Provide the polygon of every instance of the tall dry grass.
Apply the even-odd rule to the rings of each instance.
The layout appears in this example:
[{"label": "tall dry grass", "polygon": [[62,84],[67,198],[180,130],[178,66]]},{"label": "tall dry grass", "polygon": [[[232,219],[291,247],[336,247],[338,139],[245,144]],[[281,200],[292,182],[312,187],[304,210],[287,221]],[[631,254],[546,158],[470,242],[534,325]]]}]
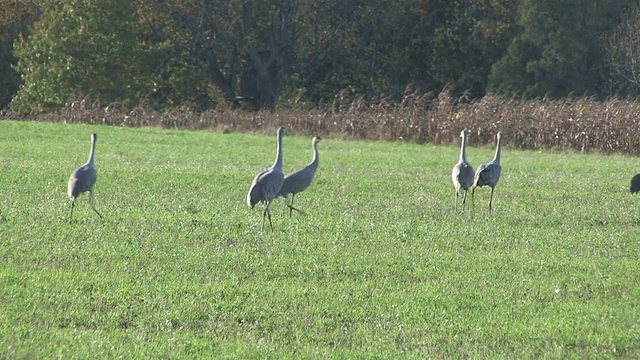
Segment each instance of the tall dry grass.
[{"label": "tall dry grass", "polygon": [[[118,126],[155,126],[169,128],[198,130],[207,129],[227,131],[262,131],[282,125],[297,134],[315,135],[374,140],[405,141],[436,144],[457,142],[457,136],[463,128],[471,131],[470,141],[475,145],[493,144],[495,132],[501,131],[507,145],[525,149],[538,149],[575,150],[588,152],[640,154],[640,136],[638,129],[640,114],[640,101],[612,98],[605,101],[597,101],[591,98],[575,98],[559,100],[543,99],[532,100],[510,99],[490,95],[476,101],[463,101],[449,97],[446,92],[433,96],[407,91],[401,103],[394,103],[386,99],[370,102],[359,96],[349,97],[343,94],[337,96],[333,104],[312,108],[283,109],[273,112],[265,111],[253,112],[236,109],[219,109],[200,112],[187,105],[160,111],[149,110],[143,106],[133,109],[117,106],[104,106],[86,101],[73,102],[63,109],[53,113],[31,116],[26,119],[71,123],[97,123]],[[13,118],[9,112],[4,118]]]}]

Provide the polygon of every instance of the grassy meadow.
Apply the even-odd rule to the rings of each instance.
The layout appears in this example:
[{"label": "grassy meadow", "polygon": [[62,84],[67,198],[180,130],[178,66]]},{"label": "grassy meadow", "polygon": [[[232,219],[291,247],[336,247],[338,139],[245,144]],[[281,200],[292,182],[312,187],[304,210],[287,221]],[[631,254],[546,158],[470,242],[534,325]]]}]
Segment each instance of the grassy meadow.
[{"label": "grassy meadow", "polygon": [[[629,180],[640,168],[640,159],[629,156],[516,150],[505,134],[501,178],[495,193],[493,214],[488,214],[489,188],[476,189],[475,203],[464,213],[456,213],[450,173],[459,155],[458,142],[438,146],[407,143],[336,140],[329,137],[319,144],[320,166],[312,187],[296,196],[295,206],[308,214],[290,214],[282,198],[272,204],[274,231],[261,231],[262,204],[251,210],[246,204],[246,194],[254,176],[273,163],[275,155],[275,127],[262,134],[248,134],[6,121],[0,121],[0,358],[467,358],[639,358],[640,350],[640,197],[629,194]],[[88,159],[91,132],[97,132],[95,200],[102,219],[91,210],[85,193],[79,197],[72,222],[68,222],[70,203],[65,191],[70,173]],[[292,133],[284,139],[284,172],[304,167],[312,158],[311,138]],[[477,147],[470,135],[467,157],[474,167],[493,158],[494,147]]]}]

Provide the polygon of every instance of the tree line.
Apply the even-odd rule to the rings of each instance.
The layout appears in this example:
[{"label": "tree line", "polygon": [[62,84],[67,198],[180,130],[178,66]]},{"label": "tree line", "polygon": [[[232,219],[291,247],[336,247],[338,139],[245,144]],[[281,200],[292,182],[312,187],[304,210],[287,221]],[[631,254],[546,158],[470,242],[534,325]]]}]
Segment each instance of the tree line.
[{"label": "tree line", "polygon": [[0,0],[0,107],[24,112],[49,111],[81,99],[107,104],[164,108],[189,103],[203,110],[225,105],[273,109],[279,106],[330,104],[341,94],[356,94],[372,101],[383,98],[400,101],[407,88],[435,94],[445,91],[459,99],[478,99],[489,93],[524,98],[586,96],[602,99],[613,96],[637,97],[640,93],[640,10],[635,0],[313,0]]}]

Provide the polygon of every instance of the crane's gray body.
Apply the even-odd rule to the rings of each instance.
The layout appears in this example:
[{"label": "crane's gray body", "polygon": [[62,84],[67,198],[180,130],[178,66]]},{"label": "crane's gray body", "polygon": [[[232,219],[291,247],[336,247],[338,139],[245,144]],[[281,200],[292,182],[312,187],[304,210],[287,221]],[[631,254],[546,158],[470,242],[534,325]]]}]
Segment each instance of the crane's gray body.
[{"label": "crane's gray body", "polygon": [[270,202],[275,198],[280,190],[284,180],[284,176],[282,172],[270,167],[256,176],[253,181],[250,188],[247,199],[247,204],[252,208],[257,204],[261,202],[265,203]]},{"label": "crane's gray body", "polygon": [[497,184],[499,180],[501,172],[501,168],[500,163],[494,162],[492,162],[480,165],[477,170],[476,175],[473,186],[476,187],[488,186],[494,188]]},{"label": "crane's gray body", "polygon": [[457,212],[457,205],[459,196],[462,191],[464,192],[463,197],[463,211],[464,211],[468,189],[470,189],[473,184],[474,178],[474,171],[472,167],[468,162],[466,158],[466,136],[465,131],[462,131],[460,135],[462,141],[460,155],[458,163],[452,168],[452,181],[456,191],[455,198],[455,209]]},{"label": "crane's gray body", "polygon": [[68,184],[68,195],[72,200],[72,206],[69,221],[71,221],[76,199],[79,195],[85,192],[89,192],[89,200],[92,208],[101,218],[102,216],[95,208],[93,196],[93,188],[96,182],[97,176],[97,172],[94,166],[95,149],[97,140],[97,134],[93,133],[91,137],[92,145],[88,161],[80,167],[75,170],[70,177]]},{"label": "crane's gray body", "polygon": [[289,194],[295,194],[300,192],[306,189],[311,183],[314,177],[318,163],[313,163],[315,164],[310,164],[306,167],[300,170],[294,172],[285,176],[284,179],[283,185],[280,191],[280,195],[285,197]]},{"label": "crane's gray body", "polygon": [[69,180],[68,189],[68,193],[69,197],[73,198],[77,198],[81,193],[86,192],[91,192],[96,181],[97,176],[97,172],[95,168],[89,164],[84,164],[84,165],[75,170],[71,176]]},{"label": "crane's gray body", "polygon": [[631,181],[630,188],[631,193],[636,193],[640,191],[640,174],[638,174],[634,176]]},{"label": "crane's gray body", "polygon": [[501,133],[498,131],[497,138],[497,143],[496,152],[493,160],[488,163],[480,165],[476,171],[472,191],[472,199],[474,196],[475,187],[490,186],[490,192],[489,210],[491,213],[492,207],[492,199],[495,188],[500,178],[501,172],[500,158],[501,154]]},{"label": "crane's gray body", "polygon": [[268,217],[271,228],[273,230],[269,208],[273,200],[279,193],[284,181],[284,175],[282,169],[283,156],[282,153],[282,139],[286,131],[283,127],[278,128],[277,143],[278,141],[276,159],[272,167],[258,174],[254,179],[249,190],[247,197],[247,203],[252,209],[257,203],[261,202],[265,204],[263,215],[262,230],[264,227],[265,216]]},{"label": "crane's gray body", "polygon": [[284,177],[284,181],[279,193],[279,196],[285,197],[289,194],[292,194],[291,203],[288,205],[290,209],[290,217],[293,210],[301,211],[293,207],[293,202],[296,194],[303,191],[310,186],[318,167],[319,157],[317,145],[322,139],[319,137],[314,137],[312,140],[312,146],[314,153],[312,161],[304,168],[289,174]]}]

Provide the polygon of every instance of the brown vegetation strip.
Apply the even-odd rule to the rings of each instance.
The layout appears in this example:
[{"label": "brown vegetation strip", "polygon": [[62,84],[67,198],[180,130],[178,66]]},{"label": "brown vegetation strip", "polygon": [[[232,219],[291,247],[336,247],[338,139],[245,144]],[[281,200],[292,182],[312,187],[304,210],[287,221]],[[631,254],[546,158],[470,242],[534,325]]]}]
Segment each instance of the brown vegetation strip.
[{"label": "brown vegetation strip", "polygon": [[[219,109],[199,112],[188,106],[175,107],[165,111],[148,110],[141,108],[131,109],[115,106],[104,107],[77,101],[54,113],[28,116],[22,119],[74,123],[94,123],[130,127],[153,126],[178,129],[236,131],[242,132],[272,130],[279,126],[285,126],[294,134],[375,140],[402,141],[421,143],[455,143],[462,129],[471,130],[470,143],[474,146],[493,145],[495,132],[501,131],[507,146],[529,149],[575,150],[589,152],[633,154],[640,154],[640,135],[638,131],[638,120],[640,116],[640,102],[614,98],[604,101],[597,101],[590,98],[520,100],[489,96],[470,102],[450,98],[443,93],[437,98],[408,94],[400,104],[382,100],[372,103],[358,97],[351,99],[342,98],[330,105],[309,109],[301,108],[254,112],[237,109]],[[4,118],[22,118],[15,114],[7,113]]]}]

